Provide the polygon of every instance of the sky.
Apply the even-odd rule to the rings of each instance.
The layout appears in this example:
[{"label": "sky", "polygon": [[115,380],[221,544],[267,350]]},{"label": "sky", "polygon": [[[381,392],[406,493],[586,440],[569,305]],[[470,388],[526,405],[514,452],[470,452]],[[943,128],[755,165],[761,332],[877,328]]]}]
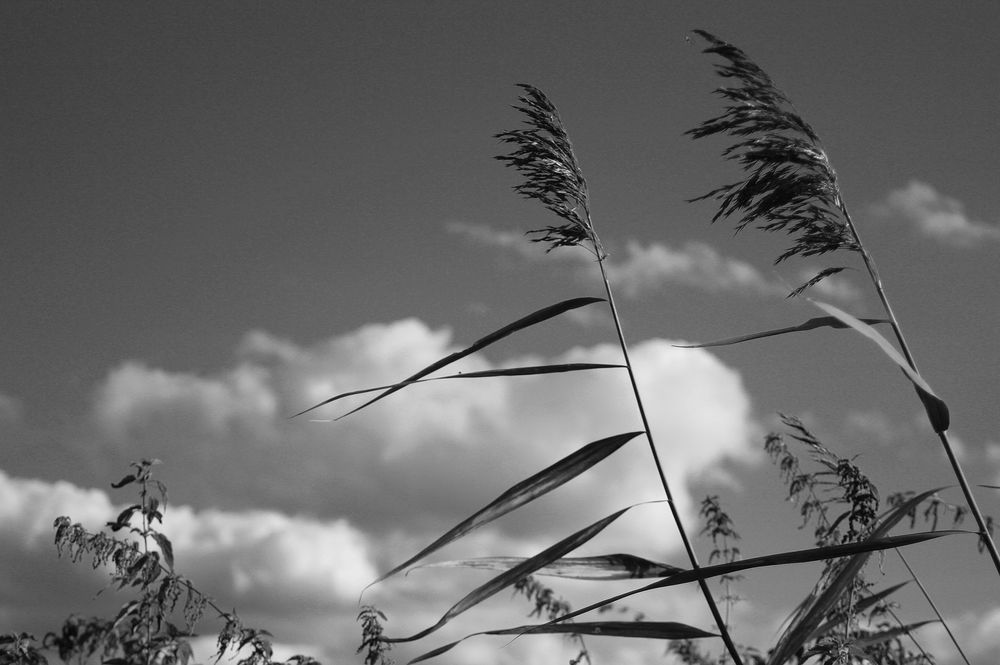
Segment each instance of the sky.
[{"label": "sky", "polygon": [[[272,631],[279,655],[303,652],[329,662],[359,662],[358,597],[366,585],[513,484],[590,441],[639,428],[624,376],[612,369],[565,376],[434,382],[413,387],[336,423],[350,403],[291,420],[287,417],[338,392],[393,382],[535,309],[569,298],[603,295],[597,265],[578,248],[546,252],[523,235],[556,220],[511,191],[517,176],[498,162],[495,133],[519,127],[516,83],[541,87],[558,106],[588,180],[595,226],[610,254],[608,267],[660,453],[689,531],[697,532],[700,499],[715,493],[734,518],[744,556],[808,547],[811,541],[761,445],[780,413],[798,416],[830,448],[860,465],[884,492],[954,485],[954,480],[907,382],[874,345],[849,331],[822,330],[710,350],[674,347],[800,323],[821,313],[806,300],[783,297],[818,268],[845,261],[854,268],[812,294],[861,317],[881,314],[863,270],[850,256],[771,263],[790,240],[712,220],[712,204],[687,201],[738,177],[720,157],[723,141],[692,141],[682,133],[719,112],[712,57],[702,54],[693,29],[705,29],[741,47],[772,75],[823,139],[862,238],[872,253],[924,377],[951,408],[954,438],[972,484],[1000,484],[1000,438],[996,405],[1000,200],[997,188],[998,6],[991,2],[944,3],[576,2],[192,3],[2,3],[0,12],[0,441],[0,632],[55,630],[69,613],[110,615],[127,597],[101,591],[104,573],[56,557],[51,524],[61,514],[96,529],[134,498],[110,487],[134,460],[156,456],[170,499],[164,525],[181,572],[248,622]],[[435,559],[530,554],[625,505],[662,498],[643,439],[636,439],[585,476],[439,552]],[[910,547],[907,557],[974,661],[1000,649],[1000,582],[970,535]],[[462,361],[464,370],[553,362],[619,362],[606,307],[597,304],[524,332]],[[478,573],[428,569],[384,581],[363,595],[388,615],[387,633],[402,636],[428,626],[485,577]],[[819,571],[805,566],[747,573],[733,617],[736,640],[765,649]],[[585,553],[627,552],[683,566],[686,560],[662,503],[634,508],[588,546]],[[552,663],[575,655],[562,638],[476,638],[440,659],[444,663]],[[399,663],[469,632],[523,624],[531,605],[504,592],[430,637],[392,651]],[[628,605],[652,618],[712,627],[696,589],[639,596]],[[665,663],[660,642],[592,639],[595,662]],[[577,607],[621,588],[580,582],[553,586]],[[960,662],[938,626],[919,633],[943,665]],[[912,622],[933,617],[925,602],[909,589],[900,595],[903,616]],[[888,584],[908,577],[889,555],[877,577]],[[997,491],[979,488],[983,511],[1000,515]],[[210,656],[212,622],[206,620],[198,654]],[[695,541],[704,560],[712,545]]]}]

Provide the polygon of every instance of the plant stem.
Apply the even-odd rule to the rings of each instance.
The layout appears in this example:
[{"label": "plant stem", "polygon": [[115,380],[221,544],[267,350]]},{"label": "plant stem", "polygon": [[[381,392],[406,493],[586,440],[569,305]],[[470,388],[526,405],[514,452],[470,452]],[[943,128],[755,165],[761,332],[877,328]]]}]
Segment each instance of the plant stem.
[{"label": "plant stem", "polygon": [[[604,255],[599,250],[598,261],[610,309],[636,403],[652,457],[672,515],[692,568],[696,570],[700,568],[696,554],[684,527],[661,463],[637,383],[621,323],[604,263]],[[699,579],[698,583],[719,630],[726,647],[735,665],[744,665],[729,633],[726,622],[723,618],[705,579]]]},{"label": "plant stem", "polygon": [[[890,304],[873,259],[865,248],[843,200],[839,198],[839,208],[858,245],[860,252],[877,294],[888,317],[901,350],[911,369],[919,374],[917,366]],[[980,531],[980,535],[990,555],[998,574],[1000,574],[1000,553],[989,531],[985,520],[973,494],[963,469],[955,454],[946,432],[937,432],[950,464]]]},{"label": "plant stem", "polygon": [[[924,586],[913,570],[900,550],[897,548],[894,550],[918,587],[927,602],[947,633],[952,643],[961,657],[965,665],[970,665],[969,661],[946,621]],[[923,649],[916,641],[911,634],[910,638],[917,646],[923,653]],[[901,626],[903,622],[899,622]]]}]

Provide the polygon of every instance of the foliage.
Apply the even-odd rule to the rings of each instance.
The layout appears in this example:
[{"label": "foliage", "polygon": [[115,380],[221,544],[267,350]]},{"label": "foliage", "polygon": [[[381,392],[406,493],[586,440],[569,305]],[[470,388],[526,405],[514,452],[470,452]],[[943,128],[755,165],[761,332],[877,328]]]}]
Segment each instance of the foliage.
[{"label": "foliage", "polygon": [[[569,556],[634,506],[627,506],[570,533],[553,536],[553,542],[532,557],[493,557],[433,564],[439,568],[470,567],[497,573],[459,599],[436,623],[407,637],[385,635],[386,614],[369,604],[359,608],[364,665],[389,665],[392,645],[425,639],[462,613],[508,588],[527,599],[539,623],[481,631],[467,636],[561,634],[574,641],[576,652],[570,665],[592,661],[584,636],[659,639],[673,659],[692,665],[856,664],[911,665],[935,662],[914,637],[919,627],[942,620],[929,594],[924,596],[937,619],[905,624],[896,614],[892,596],[903,584],[880,589],[866,569],[872,553],[894,551],[909,570],[901,549],[957,532],[937,530],[939,515],[950,512],[955,526],[969,513],[975,520],[981,549],[988,551],[1000,574],[1000,559],[991,536],[992,519],[981,514],[948,439],[949,409],[921,376],[887,298],[880,277],[841,196],[836,174],[818,136],[766,73],[739,49],[706,32],[696,31],[708,44],[706,52],[723,58],[716,72],[732,85],[717,90],[725,105],[722,113],[688,132],[692,137],[725,136],[735,140],[722,154],[742,167],[744,178],[697,198],[719,204],[712,221],[733,217],[738,231],[754,224],[763,231],[788,233],[793,243],[775,262],[843,251],[861,257],[883,306],[885,317],[862,319],[820,302],[825,317],[691,347],[739,344],[759,338],[829,328],[856,331],[875,343],[899,366],[915,388],[964,494],[965,506],[945,503],[934,489],[892,494],[883,509],[879,491],[852,458],[839,457],[797,418],[781,415],[785,432],[768,434],[763,444],[813,540],[809,548],[743,558],[739,535],[719,496],[707,496],[701,505],[702,535],[712,543],[707,565],[702,565],[676,504],[649,423],[605,265],[607,256],[591,216],[587,183],[557,108],[540,89],[522,83],[519,111],[526,127],[495,135],[511,151],[496,158],[519,173],[516,193],[539,202],[561,222],[527,232],[553,249],[580,245],[593,254],[605,288],[603,297],[572,298],[531,312],[393,384],[343,392],[301,411],[298,415],[354,395],[377,393],[341,419],[421,382],[606,370],[626,373],[642,427],[586,443],[508,489],[373,582],[382,583],[419,564],[449,544],[580,477],[635,439],[644,439],[663,490],[663,504],[681,540],[689,568],[620,553],[586,557]],[[55,521],[58,554],[110,568],[110,586],[136,594],[112,619],[69,617],[59,633],[48,633],[41,644],[67,662],[97,659],[110,665],[187,665],[193,657],[189,641],[210,608],[219,620],[216,660],[236,651],[239,665],[272,665],[271,633],[245,625],[235,611],[224,611],[176,571],[172,543],[155,525],[162,524],[167,502],[166,489],[151,473],[156,460],[141,460],[114,487],[136,486],[139,498],[96,534],[62,516]],[[543,365],[447,375],[433,375],[451,364],[504,339],[578,309],[604,302],[620,343],[621,363]],[[738,585],[746,569],[823,561],[815,586],[794,608],[775,644],[764,650],[736,644],[731,635]],[[698,585],[715,623],[711,630],[636,614],[626,621],[575,621],[585,613],[631,612],[619,602],[629,597],[690,582]],[[537,580],[544,575],[594,580],[653,579],[644,585],[576,610],[553,589]],[[0,636],[0,663],[47,664],[30,634]],[[845,267],[829,266],[790,294],[798,295]],[[920,515],[931,531],[891,535],[900,523],[915,526]],[[410,662],[431,659],[454,648],[462,639],[425,652]],[[718,636],[723,644],[719,656],[710,651],[704,640]],[[895,345],[876,331],[875,323],[891,326]],[[723,587],[717,599],[707,582],[715,577]],[[296,655],[287,664],[304,665],[317,661]]]}]

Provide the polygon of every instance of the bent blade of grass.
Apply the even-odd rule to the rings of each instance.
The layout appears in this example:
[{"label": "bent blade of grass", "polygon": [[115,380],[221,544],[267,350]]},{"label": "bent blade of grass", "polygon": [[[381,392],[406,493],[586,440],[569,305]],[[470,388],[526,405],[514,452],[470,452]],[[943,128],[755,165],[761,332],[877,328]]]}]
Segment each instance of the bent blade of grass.
[{"label": "bent blade of grass", "polygon": [[[374,398],[340,417],[345,417],[370,405],[437,370],[442,368],[484,348],[514,333],[545,321],[571,310],[605,300],[594,297],[583,297],[563,301],[536,311],[481,338],[468,347],[442,358],[417,372],[401,382],[390,387]],[[295,415],[301,415],[333,401],[336,398],[329,398]]]},{"label": "bent blade of grass", "polygon": [[[855,605],[855,613],[859,614],[883,600],[908,584],[909,580],[892,586],[879,592],[858,601]],[[826,633],[833,629],[836,625],[833,621],[829,621],[819,626],[808,639],[810,639]]]},{"label": "bent blade of grass", "polygon": [[898,365],[913,385],[926,410],[929,419],[935,432],[940,433],[946,432],[950,424],[950,417],[948,407],[942,399],[938,397],[926,382],[891,344],[871,326],[842,310],[826,303],[810,299],[813,304],[840,320],[864,336],[876,343],[883,352]]},{"label": "bent blade of grass", "polygon": [[662,580],[602,600],[554,619],[551,623],[562,622],[638,594],[653,590],[731,574],[748,569],[811,562],[906,546],[946,536],[961,534],[979,534],[975,532],[963,530],[939,530],[941,531],[923,532],[865,540],[860,542],[765,555],[728,563],[682,571]]},{"label": "bent blade of grass", "polygon": [[591,539],[619,517],[633,507],[645,504],[633,504],[601,519],[563,539],[534,556],[527,559],[518,565],[488,581],[468,594],[445,613],[437,623],[409,637],[403,638],[384,638],[385,642],[393,643],[414,641],[420,639],[442,627],[453,618],[504,589],[577,548]]},{"label": "bent blade of grass", "polygon": [[[855,578],[867,562],[872,550],[865,550],[856,554],[836,571],[824,589],[818,594],[811,592],[806,601],[798,607],[789,626],[783,633],[771,655],[769,662],[773,665],[780,665],[790,658],[814,635],[828,612],[836,603],[843,593],[851,587]],[[919,494],[887,511],[874,528],[870,536],[860,544],[880,540],[912,510],[923,501],[944,488],[936,488]]]},{"label": "bent blade of grass", "polygon": [[[627,553],[617,553],[590,557],[571,557],[561,558],[536,571],[535,575],[591,580],[610,580],[656,578],[666,577],[685,570],[665,563],[656,562]],[[510,569],[526,560],[526,557],[484,557],[478,558],[434,563],[424,565],[419,568],[453,568],[458,567],[497,571]]]},{"label": "bent blade of grass", "polygon": [[401,381],[397,383],[355,390],[338,394],[310,408],[291,416],[289,419],[297,417],[317,408],[348,397],[367,393],[397,389],[418,383],[443,380],[477,378],[487,378],[538,375],[602,369],[619,369],[627,367],[621,364],[593,363],[566,363],[556,364],[502,368],[461,373],[450,375]]},{"label": "bent blade of grass", "polygon": [[605,438],[588,444],[532,476],[512,486],[489,504],[453,528],[412,557],[372,582],[369,587],[382,581],[408,567],[449,543],[515,509],[555,489],[603,460],[641,432],[630,432]]},{"label": "bent blade of grass", "polygon": [[940,622],[936,619],[916,622],[890,629],[871,635],[857,639],[855,645],[862,649],[880,644],[903,635],[909,635],[914,631],[922,626]]},{"label": "bent blade of grass", "polygon": [[547,634],[567,634],[658,639],[668,640],[673,639],[695,639],[709,637],[717,637],[717,635],[679,622],[586,622],[567,624],[552,624],[528,625],[505,629],[476,632],[466,636],[461,639],[428,652],[409,661],[408,665],[430,659],[448,651],[467,639],[481,635],[516,635]]},{"label": "bent blade of grass", "polygon": [[[672,345],[679,348],[705,348],[737,344],[747,341],[796,332],[806,331],[822,327],[841,329],[849,327],[846,323],[832,316],[812,318],[799,325],[770,330],[738,336],[710,342],[693,344],[678,344]],[[889,323],[889,319],[872,318],[861,320],[868,324]]]}]

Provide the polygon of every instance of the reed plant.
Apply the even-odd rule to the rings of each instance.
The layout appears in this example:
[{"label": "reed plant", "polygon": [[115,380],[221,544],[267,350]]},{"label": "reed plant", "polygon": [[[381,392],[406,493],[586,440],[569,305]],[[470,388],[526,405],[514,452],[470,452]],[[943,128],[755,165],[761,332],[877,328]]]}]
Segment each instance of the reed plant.
[{"label": "reed plant", "polygon": [[[463,639],[482,634],[530,637],[541,634],[568,635],[574,642],[572,663],[592,663],[588,636],[659,639],[674,660],[697,665],[821,663],[825,665],[871,662],[887,665],[935,662],[916,637],[920,626],[944,621],[929,594],[923,592],[934,619],[908,624],[897,617],[891,598],[903,585],[881,588],[865,568],[874,552],[894,551],[909,570],[902,550],[922,542],[969,532],[938,528],[938,517],[949,514],[955,527],[966,513],[973,517],[978,542],[1000,572],[1000,557],[991,535],[991,521],[981,511],[950,443],[948,407],[919,373],[870,252],[862,242],[819,137],[761,68],[739,49],[704,31],[695,31],[707,44],[706,52],[722,58],[716,72],[728,83],[716,91],[725,104],[722,113],[687,132],[696,139],[720,134],[735,140],[722,154],[742,167],[743,179],[696,198],[719,204],[713,220],[734,219],[737,230],[753,227],[789,235],[792,244],[775,259],[851,254],[860,256],[883,309],[883,318],[861,319],[817,300],[822,315],[801,323],[690,346],[711,347],[825,327],[856,331],[877,344],[903,372],[925,409],[930,429],[939,440],[963,495],[962,505],[945,504],[936,487],[895,493],[883,504],[880,491],[852,459],[837,455],[796,418],[782,415],[783,431],[770,434],[763,443],[813,539],[808,548],[743,557],[738,530],[718,495],[704,498],[698,526],[684,523],[649,420],[607,267],[608,254],[592,219],[588,184],[556,105],[538,88],[522,83],[517,109],[524,126],[496,134],[506,152],[496,158],[520,176],[515,192],[540,203],[557,219],[527,234],[553,251],[579,246],[593,255],[604,293],[565,300],[537,309],[395,383],[341,393],[303,410],[300,415],[351,396],[371,396],[340,419],[424,382],[580,372],[620,372],[627,376],[636,416],[636,429],[590,441],[512,486],[371,583],[382,584],[427,560],[451,543],[584,475],[624,446],[643,442],[662,491],[664,518],[680,539],[685,559],[683,567],[622,552],[584,557],[571,555],[635,506],[626,506],[560,537],[531,557],[492,557],[435,564],[492,571],[493,576],[458,599],[436,622],[409,636],[386,635],[384,611],[369,605],[359,609],[365,665],[387,665],[394,644],[428,641],[453,619],[506,589],[527,599],[538,622],[510,627],[488,627]],[[107,663],[185,663],[191,658],[187,640],[208,609],[220,619],[218,656],[235,646],[248,648],[240,663],[263,665],[273,662],[268,632],[244,626],[234,612],[225,612],[175,571],[170,542],[154,527],[163,517],[165,490],[152,476],[153,461],[143,460],[115,487],[137,486],[140,498],[108,525],[109,533],[90,533],[66,517],[56,521],[56,545],[72,559],[110,565],[113,584],[139,593],[112,621],[73,619],[43,641],[64,659],[97,656]],[[547,364],[448,374],[447,367],[502,340],[579,309],[605,306],[620,352],[620,362]],[[733,609],[741,600],[738,587],[745,570],[823,561],[822,571],[812,590],[796,604],[774,645],[740,645],[732,636]],[[685,584],[696,584],[714,625],[700,627],[673,620],[653,620],[622,608],[626,599]],[[646,580],[644,585],[577,609],[539,579],[546,576],[595,580]],[[0,639],[0,662],[39,663],[45,661],[26,634],[11,634]],[[845,266],[830,265],[790,293],[798,297]],[[452,650],[461,640],[429,649],[409,662],[428,660]],[[699,533],[712,545],[706,564],[699,560],[695,539]],[[881,323],[890,326],[894,345],[873,328]],[[608,620],[613,606],[629,615],[626,620]],[[893,535],[893,529],[908,522],[910,530]],[[300,665],[313,660],[299,655],[291,660]],[[179,603],[181,622],[171,618]],[[919,521],[931,528],[915,530]]]}]

